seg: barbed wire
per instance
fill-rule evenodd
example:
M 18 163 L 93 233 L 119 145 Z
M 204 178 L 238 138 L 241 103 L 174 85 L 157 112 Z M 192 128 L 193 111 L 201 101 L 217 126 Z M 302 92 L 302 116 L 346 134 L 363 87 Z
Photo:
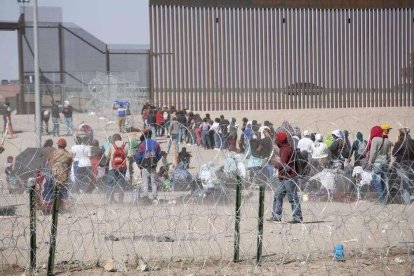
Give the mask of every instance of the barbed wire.
M 325 170 L 332 175 L 333 189 L 326 188 L 324 180 L 311 178 L 323 171 L 311 162 L 307 165 L 317 173 L 294 179 L 298 192 L 304 221 L 297 224 L 290 223 L 291 213 L 289 200 L 285 199 L 281 223 L 265 220 L 272 217 L 273 200 L 277 185 L 277 174 L 263 176 L 266 165 L 254 170 L 248 168 L 249 159 L 244 154 L 225 150 L 209 150 L 192 143 L 196 137 L 190 137 L 187 147 L 192 156 L 188 171 L 192 179 L 184 183 L 178 180 L 174 190 L 159 180 L 159 193 L 155 201 L 151 198 L 137 197 L 137 190 L 143 186 L 141 174 L 135 177 L 131 175 L 125 188 L 125 197 L 122 203 L 109 204 L 105 201 L 106 185 L 105 177 L 97 180 L 93 178 L 87 180 L 93 188 L 77 192 L 73 183 L 68 184 L 70 208 L 58 214 L 55 263 L 53 268 L 55 273 L 87 274 L 100 273 L 104 270 L 127 274 L 142 272 L 165 274 L 278 274 L 321 274 L 340 273 L 387 274 L 391 273 L 406 274 L 413 273 L 414 223 L 412 204 L 401 204 L 400 185 L 398 178 L 388 182 L 389 205 L 376 203 L 377 195 L 371 185 L 359 186 L 351 168 Z M 34 177 L 38 168 L 16 174 L 16 189 L 10 188 L 10 179 L 6 179 L 6 156 L 23 154 L 29 144 L 25 141 L 32 138 L 31 134 L 17 131 L 17 138 L 5 140 L 5 152 L 1 155 L 0 194 L 1 225 L 0 240 L 0 272 L 7 274 L 15 274 L 30 269 L 30 219 L 28 177 Z M 48 262 L 51 239 L 52 215 L 37 209 L 36 220 L 36 271 L 46 271 Z M 313 131 L 325 133 L 328 128 L 349 129 L 352 135 L 356 130 L 350 128 L 349 120 L 357 120 L 366 131 L 370 128 L 362 124 L 362 118 L 339 117 L 315 122 Z M 103 141 L 117 131 L 117 126 L 108 119 L 103 120 L 90 116 L 80 120 L 90 122 L 94 129 L 94 138 Z M 237 184 L 241 187 L 240 204 L 240 227 L 239 242 L 235 242 Z M 247 171 L 239 180 L 235 174 L 224 169 L 232 159 L 236 165 L 242 164 Z M 168 162 L 173 164 L 169 170 L 171 180 L 177 167 L 175 153 L 171 151 L 167 156 Z M 411 119 L 402 114 L 393 123 L 413 128 Z M 137 140 L 140 134 L 123 133 L 123 141 Z M 23 167 L 29 169 L 38 156 L 30 154 Z M 334 248 L 339 245 L 343 246 L 344 258 L 337 258 Z M 166 149 L 169 138 L 156 137 L 162 149 Z M 263 188 L 263 220 L 260 219 L 260 193 Z M 16 116 L 17 126 L 25 126 L 26 118 Z M 258 241 L 262 242 L 262 252 L 258 260 Z M 235 247 L 239 248 L 239 257 L 235 260 Z M 68 145 L 73 144 L 72 137 L 67 137 Z M 259 226 L 262 221 L 264 225 L 261 236 Z M 397 189 L 391 193 L 391 185 L 397 185 Z M 135 128 L 142 129 L 143 125 L 139 122 Z M 237 132 L 239 137 L 241 133 L 240 125 Z M 136 116 L 135 123 L 141 120 Z M 236 171 L 240 174 L 240 165 Z

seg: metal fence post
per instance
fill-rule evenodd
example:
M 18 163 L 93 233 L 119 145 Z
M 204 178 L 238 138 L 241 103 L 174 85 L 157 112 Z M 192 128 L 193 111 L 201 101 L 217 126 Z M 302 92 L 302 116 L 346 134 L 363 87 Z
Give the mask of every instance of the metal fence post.
M 238 263 L 239 259 L 240 237 L 240 217 L 241 209 L 240 211 L 241 203 L 241 188 L 242 190 L 241 182 L 241 178 L 238 174 L 236 178 L 237 180 L 236 193 L 236 197 L 235 218 L 235 227 L 234 248 L 234 257 L 233 261 Z
M 36 199 L 35 190 L 36 178 L 29 178 L 28 182 L 29 186 L 29 190 L 30 212 L 30 269 L 31 271 L 35 271 L 36 267 L 36 249 L 37 251 L 36 242 Z
M 259 265 L 261 264 L 262 255 L 263 235 L 263 225 L 264 207 L 265 187 L 265 185 L 260 185 L 259 198 L 259 205 L 258 224 L 257 247 L 257 255 L 256 264 Z
M 60 193 L 60 189 L 56 186 L 54 186 L 53 190 L 53 194 L 54 200 L 52 212 L 52 218 L 51 235 L 50 239 L 49 256 L 48 262 L 47 275 L 54 275 L 53 272 L 55 258 L 56 238 L 57 234 L 58 218 L 59 207 Z

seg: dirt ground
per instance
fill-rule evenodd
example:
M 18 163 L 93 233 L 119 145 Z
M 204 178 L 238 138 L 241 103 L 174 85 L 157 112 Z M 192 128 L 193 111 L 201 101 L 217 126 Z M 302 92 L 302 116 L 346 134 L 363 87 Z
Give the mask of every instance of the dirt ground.
M 211 204 L 182 201 L 181 192 L 161 193 L 160 197 L 166 200 L 158 205 L 132 205 L 132 192 L 127 192 L 124 205 L 104 205 L 102 193 L 98 192 L 77 196 L 74 211 L 59 216 L 55 269 L 57 273 L 76 275 L 107 275 L 103 268 L 109 259 L 113 258 L 118 275 L 136 275 L 138 266 L 144 264 L 152 271 L 142 272 L 138 270 L 138 274 L 165 275 L 235 275 L 239 274 L 268 275 L 291 275 L 352 274 L 373 275 L 386 274 L 409 275 L 413 273 L 414 224 L 414 213 L 411 205 L 380 205 L 366 201 L 347 203 L 312 201 L 302 201 L 304 224 L 272 223 L 265 220 L 264 227 L 262 266 L 257 266 L 255 261 L 257 235 L 258 191 L 253 189 L 251 198 L 245 198 L 242 203 L 240 256 L 241 262 L 233 264 L 234 236 L 234 204 Z M 349 130 L 353 140 L 357 131 L 362 131 L 367 139 L 371 127 L 385 122 L 392 125 L 391 140 L 396 141 L 398 128 L 404 126 L 414 129 L 414 108 L 382 108 L 378 109 L 353 109 L 209 112 L 213 118 L 221 114 L 228 118 L 235 117 L 240 125 L 242 118 L 271 121 L 276 127 L 286 120 L 302 128 L 326 134 L 336 128 Z M 0 206 L 17 205 L 17 216 L 0 217 L 0 272 L 19 276 L 28 264 L 29 226 L 28 195 L 8 195 L 4 189 L 0 189 Z M 12 118 L 16 134 L 14 138 L 4 140 L 5 152 L 0 155 L 0 178 L 4 179 L 4 166 L 7 155 L 15 156 L 26 148 L 35 146 L 34 122 L 33 116 L 17 115 Z M 40 273 L 44 273 L 49 249 L 51 218 L 38 213 L 37 222 L 37 261 Z M 74 125 L 84 122 L 91 125 L 100 141 L 117 131 L 116 126 L 107 122 L 114 119 L 112 113 L 104 118 L 88 114 L 74 114 Z M 186 146 L 193 156 L 191 172 L 195 173 L 202 164 L 211 161 L 216 164 L 225 156 L 226 152 L 204 150 L 195 146 Z M 342 262 L 333 260 L 332 250 L 337 243 L 344 244 L 346 261 Z M 269 217 L 272 197 L 272 191 L 267 191 L 265 197 L 265 217 Z M 289 221 L 291 212 L 289 204 L 285 199 L 284 210 L 284 221 Z M 136 128 L 140 126 L 139 116 L 134 116 L 131 121 Z M 70 148 L 74 141 L 72 137 L 66 137 Z M 162 149 L 166 149 L 166 140 L 160 140 Z M 58 139 L 48 135 L 42 139 L 52 138 L 55 143 Z M 65 127 L 61 126 L 61 133 L 65 133 Z

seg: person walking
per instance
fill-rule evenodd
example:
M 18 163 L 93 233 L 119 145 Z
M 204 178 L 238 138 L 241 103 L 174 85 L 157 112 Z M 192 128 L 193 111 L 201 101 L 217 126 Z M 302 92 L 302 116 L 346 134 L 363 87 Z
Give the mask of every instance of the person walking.
M 282 220 L 283 202 L 284 197 L 287 195 L 288 199 L 291 204 L 293 218 L 292 223 L 301 223 L 303 220 L 300 202 L 297 191 L 297 186 L 295 182 L 296 173 L 294 163 L 293 148 L 288 142 L 286 132 L 280 132 L 275 135 L 276 142 L 279 149 L 279 158 L 273 159 L 273 165 L 278 171 L 279 180 L 274 195 L 272 213 L 272 217 L 267 220 L 280 222 Z
M 362 133 L 358 131 L 356 135 L 357 139 L 353 142 L 350 153 L 349 158 L 350 160 L 354 155 L 354 166 L 365 166 L 366 161 L 367 147 L 368 144 L 366 140 L 363 139 L 363 135 Z

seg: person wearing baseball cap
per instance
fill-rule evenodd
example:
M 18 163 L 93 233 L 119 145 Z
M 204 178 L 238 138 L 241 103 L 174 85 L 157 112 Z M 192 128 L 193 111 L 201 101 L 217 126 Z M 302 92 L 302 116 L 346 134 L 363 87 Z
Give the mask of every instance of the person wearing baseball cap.
M 280 222 L 282 218 L 283 204 L 283 199 L 287 193 L 289 201 L 291 203 L 293 220 L 290 222 L 295 223 L 300 223 L 303 221 L 300 203 L 297 191 L 297 186 L 295 182 L 295 178 L 297 175 L 295 169 L 293 157 L 294 151 L 292 147 L 288 142 L 288 135 L 284 132 L 279 132 L 275 134 L 276 145 L 280 148 L 279 157 L 271 163 L 278 171 L 279 178 L 276 189 L 274 194 L 272 212 L 272 217 L 267 220 L 272 221 Z
M 385 123 L 381 125 L 380 126 L 383 131 L 383 136 L 387 136 L 388 138 L 389 133 L 392 128 L 388 123 Z

